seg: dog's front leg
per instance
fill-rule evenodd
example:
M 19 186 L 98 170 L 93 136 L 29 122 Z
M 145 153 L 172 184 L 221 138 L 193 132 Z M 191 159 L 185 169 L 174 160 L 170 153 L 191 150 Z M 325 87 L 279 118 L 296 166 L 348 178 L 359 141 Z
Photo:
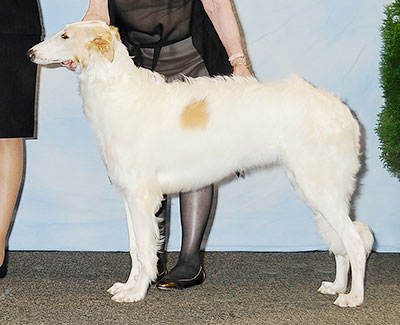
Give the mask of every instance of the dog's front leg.
M 128 228 L 129 240 L 129 248 L 131 259 L 131 269 L 129 277 L 126 283 L 116 282 L 113 286 L 108 289 L 108 292 L 114 295 L 121 291 L 125 286 L 134 287 L 136 282 L 136 280 L 140 270 L 140 266 L 139 262 L 137 258 L 137 250 L 136 239 L 134 233 L 131 214 L 128 203 L 124 198 L 124 202 L 127 224 Z
M 124 197 L 126 212 L 130 243 L 130 253 L 132 261 L 132 268 L 128 279 L 126 283 L 116 283 L 107 291 L 113 295 L 112 299 L 118 302 L 133 302 L 141 300 L 145 297 L 149 284 L 156 278 L 157 272 L 157 250 L 159 238 L 159 232 L 158 223 L 155 216 L 155 212 L 160 206 L 162 197 L 158 186 L 152 185 L 144 186 L 141 190 L 139 187 L 136 191 L 128 190 L 124 190 Z

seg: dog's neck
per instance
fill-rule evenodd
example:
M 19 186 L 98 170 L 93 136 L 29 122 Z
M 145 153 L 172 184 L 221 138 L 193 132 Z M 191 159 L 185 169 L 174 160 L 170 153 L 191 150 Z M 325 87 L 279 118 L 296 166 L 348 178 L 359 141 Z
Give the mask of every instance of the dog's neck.
M 114 54 L 114 60 L 111 62 L 104 58 L 94 58 L 93 60 L 89 60 L 86 66 L 79 65 L 77 71 L 78 77 L 81 87 L 95 87 L 98 83 L 103 81 L 108 84 L 112 84 L 112 80 L 118 80 L 118 84 L 123 83 L 123 80 L 129 80 L 132 85 L 132 79 L 138 90 L 141 85 L 150 83 L 154 84 L 150 88 L 154 87 L 156 83 L 158 85 L 166 83 L 164 77 L 157 73 L 146 69 L 137 67 L 129 55 L 126 47 L 119 41 L 115 41 Z
M 158 85 L 162 87 L 166 84 L 164 77 L 157 73 L 146 69 L 137 67 L 131 59 L 125 46 L 116 40 L 114 56 L 112 63 L 105 58 L 98 57 L 91 59 L 85 67 L 80 66 L 77 71 L 80 86 L 80 90 L 84 104 L 84 111 L 86 115 L 97 114 L 98 109 L 103 101 L 110 100 L 105 97 L 110 95 L 109 89 L 115 85 L 119 88 L 129 87 L 130 97 L 132 103 L 147 100 L 149 95 L 149 90 L 157 92 Z M 134 105 L 133 109 L 140 109 L 141 105 Z M 140 89 L 147 89 L 145 93 Z M 92 116 L 95 120 L 98 117 Z M 146 96 L 145 100 L 142 96 Z
M 137 69 L 130 58 L 126 49 L 123 45 L 117 42 L 114 48 L 114 58 L 111 62 L 100 54 L 98 53 L 91 54 L 91 56 L 85 63 L 81 62 L 78 66 L 77 73 L 80 81 L 83 82 L 87 80 L 92 80 L 107 79 L 111 78 L 116 77 L 122 73 L 128 72 L 129 73 L 134 73 Z

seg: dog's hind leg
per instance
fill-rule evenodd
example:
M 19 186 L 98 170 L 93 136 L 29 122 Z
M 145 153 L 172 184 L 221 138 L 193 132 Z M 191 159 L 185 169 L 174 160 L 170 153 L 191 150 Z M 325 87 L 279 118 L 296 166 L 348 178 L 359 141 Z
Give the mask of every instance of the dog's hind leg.
M 344 293 L 347 288 L 348 276 L 350 264 L 349 259 L 342 241 L 335 231 L 321 215 L 316 215 L 316 222 L 320 233 L 324 240 L 328 244 L 330 251 L 335 255 L 336 269 L 336 279 L 332 282 L 324 281 L 318 290 L 320 293 L 333 295 L 339 293 Z M 372 233 L 368 227 L 360 222 L 354 221 L 353 223 L 362 241 L 367 256 L 371 252 L 373 241 Z
M 325 242 L 328 246 L 330 251 L 335 255 L 336 269 L 336 277 L 334 282 L 323 281 L 318 290 L 320 293 L 334 295 L 338 293 L 342 293 L 346 291 L 347 287 L 349 267 L 350 267 L 349 259 L 341 239 L 332 227 L 321 214 L 317 212 L 315 215 L 315 220 L 320 234 Z M 286 170 L 287 175 L 299 197 L 303 199 L 307 204 L 309 201 L 298 182 L 294 174 L 291 170 Z
M 345 249 L 342 241 L 334 230 L 325 219 L 324 217 L 319 214 L 317 214 L 315 218 L 319 232 L 325 241 L 328 245 L 330 251 L 334 254 L 335 258 L 336 266 L 336 276 L 334 282 L 323 281 L 319 289 L 318 290 L 320 293 L 334 295 L 340 293 L 344 293 L 347 288 L 349 268 L 350 266 L 349 259 Z
M 322 236 L 329 246 L 331 251 L 335 254 L 335 259 L 337 264 L 336 269 L 336 280 L 331 284 L 327 283 L 323 283 L 320 288 L 320 292 L 325 291 L 324 293 L 340 293 L 335 302 L 335 304 L 341 307 L 355 307 L 362 304 L 364 297 L 364 280 L 366 260 L 367 253 L 361 238 L 354 224 L 347 213 L 348 208 L 345 203 L 340 204 L 327 208 L 319 206 L 318 210 L 322 218 L 324 218 L 326 223 Z M 350 263 L 352 276 L 351 289 L 348 294 L 341 293 L 346 290 L 348 273 L 348 264 Z M 319 221 L 319 227 L 321 231 L 321 221 Z
M 335 304 L 342 307 L 354 307 L 362 304 L 364 297 L 364 279 L 367 251 L 366 247 L 368 244 L 364 243 L 355 224 L 349 217 L 348 196 L 349 190 L 343 189 L 341 183 L 336 181 L 331 172 L 327 171 L 321 171 L 321 166 L 308 166 L 308 168 L 302 168 L 293 173 L 289 172 L 288 175 L 297 192 L 312 209 L 317 216 L 317 222 L 322 235 L 324 239 L 335 254 L 337 264 L 337 280 L 331 284 L 323 284 L 321 291 L 326 291 L 323 293 L 331 293 L 343 291 L 346 287 L 347 283 L 348 260 L 350 264 L 352 272 L 352 278 L 351 289 L 348 294 L 340 293 L 339 297 L 336 299 Z
M 348 216 L 341 215 L 335 216 L 325 213 L 324 216 L 342 240 L 345 249 L 350 262 L 352 274 L 351 289 L 348 294 L 340 293 L 338 298 L 336 299 L 335 304 L 341 307 L 354 307 L 362 304 L 364 297 L 364 280 L 366 260 L 367 255 L 360 236 L 351 220 Z
M 129 235 L 130 243 L 130 253 L 132 261 L 132 268 L 128 279 L 126 283 L 116 283 L 107 291 L 113 295 L 112 299 L 118 302 L 133 302 L 141 300 L 145 297 L 149 284 L 156 278 L 157 272 L 157 250 L 159 242 L 159 232 L 158 223 L 155 214 L 161 203 L 162 198 L 160 190 L 153 182 L 152 185 L 133 191 L 129 189 L 124 189 L 124 197 Z

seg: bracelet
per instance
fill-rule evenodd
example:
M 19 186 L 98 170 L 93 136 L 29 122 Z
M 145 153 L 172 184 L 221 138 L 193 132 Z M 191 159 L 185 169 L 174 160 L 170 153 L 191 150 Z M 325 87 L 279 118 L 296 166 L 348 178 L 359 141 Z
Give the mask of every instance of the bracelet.
M 234 68 L 240 65 L 246 67 L 247 69 L 248 65 L 246 62 L 237 62 L 233 64 L 232 67 L 233 68 Z
M 228 58 L 229 61 L 232 65 L 232 62 L 236 59 L 241 58 L 245 58 L 244 54 L 243 52 L 240 52 L 236 53 L 232 55 Z

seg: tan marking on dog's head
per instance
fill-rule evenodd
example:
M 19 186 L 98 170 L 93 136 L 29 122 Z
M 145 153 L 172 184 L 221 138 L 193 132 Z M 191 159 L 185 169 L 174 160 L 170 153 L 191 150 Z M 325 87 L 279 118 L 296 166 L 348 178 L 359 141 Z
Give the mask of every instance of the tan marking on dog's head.
M 63 35 L 65 35 L 65 46 L 71 51 L 76 62 L 81 64 L 83 68 L 87 67 L 93 53 L 98 53 L 105 57 L 108 61 L 112 62 L 114 59 L 114 43 L 113 34 L 118 35 L 103 22 L 89 21 L 87 22 L 83 22 L 67 25 L 64 31 Z
M 184 128 L 188 128 L 203 129 L 205 128 L 208 122 L 209 118 L 209 113 L 207 110 L 207 103 L 206 99 L 202 99 L 204 100 L 190 102 L 190 104 L 186 106 L 181 114 L 181 123 Z
M 117 30 L 109 26 L 105 22 L 98 20 L 93 21 L 86 21 L 74 23 L 66 25 L 64 29 L 50 38 L 34 46 L 32 49 L 36 55 L 32 58 L 36 64 L 44 64 L 59 63 L 74 60 L 82 67 L 87 67 L 91 62 L 100 61 L 104 62 L 103 57 L 112 62 L 114 59 L 115 46 L 117 46 L 119 41 L 119 36 Z
M 111 63 L 114 59 L 114 49 L 111 32 L 106 30 L 101 30 L 96 33 L 98 36 L 91 41 L 87 46 L 89 50 L 96 50 L 109 60 Z

